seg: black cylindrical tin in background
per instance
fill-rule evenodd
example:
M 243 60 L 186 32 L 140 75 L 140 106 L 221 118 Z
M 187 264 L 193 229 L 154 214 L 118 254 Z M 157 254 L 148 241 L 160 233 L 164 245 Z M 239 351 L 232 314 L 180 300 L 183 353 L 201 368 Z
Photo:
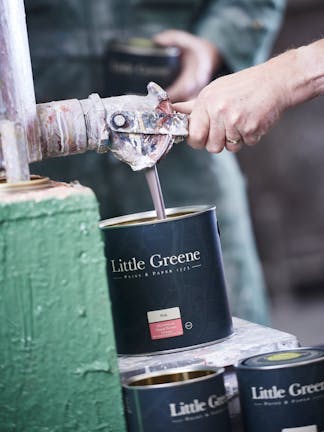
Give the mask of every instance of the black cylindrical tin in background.
M 101 222 L 105 237 L 107 264 L 107 269 L 118 353 L 130 355 L 155 353 L 165 351 L 176 350 L 222 340 L 232 334 L 232 322 L 226 292 L 220 243 L 215 208 L 206 206 L 188 207 L 165 210 L 169 218 L 159 221 L 155 219 L 155 212 L 148 212 L 111 219 Z
M 175 47 L 164 47 L 158 46 L 148 39 L 140 38 L 131 38 L 127 40 L 110 42 L 104 58 L 104 74 L 105 78 L 104 91 L 104 96 L 116 96 L 124 94 L 147 94 L 147 82 L 154 81 L 163 88 L 167 88 L 176 78 L 180 70 L 180 50 Z
M 149 374 L 135 377 L 123 386 L 123 390 L 127 423 L 129 432 L 206 432 L 230 432 L 230 424 L 226 397 L 223 380 L 223 369 L 208 369 L 194 368 L 196 369 L 170 370 L 161 374 Z
M 324 428 L 324 350 L 316 348 L 302 348 L 302 349 L 282 351 L 255 356 L 241 361 L 236 369 L 238 379 L 242 413 L 245 432 L 322 432 Z

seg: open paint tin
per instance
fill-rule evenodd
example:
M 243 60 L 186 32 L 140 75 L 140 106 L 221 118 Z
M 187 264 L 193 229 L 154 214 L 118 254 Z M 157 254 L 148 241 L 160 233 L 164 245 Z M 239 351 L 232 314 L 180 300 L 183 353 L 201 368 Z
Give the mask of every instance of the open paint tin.
M 161 87 L 166 88 L 175 80 L 180 71 L 180 50 L 175 47 L 164 47 L 156 45 L 152 40 L 144 38 L 131 38 L 109 42 L 104 58 L 105 77 L 109 77 L 105 82 L 105 87 L 104 91 L 106 96 L 117 96 L 123 94 L 146 94 L 147 88 L 147 82 L 152 81 L 157 82 Z
M 128 429 L 129 432 L 163 432 L 167 431 L 186 432 L 200 431 L 209 432 L 230 432 L 230 424 L 223 378 L 224 369 L 198 368 L 176 369 L 161 373 L 140 375 L 131 379 L 123 387 L 123 391 Z
M 302 348 L 300 349 L 283 351 L 254 356 L 240 362 L 236 369 L 237 373 L 243 420 L 246 432 L 295 432 L 322 432 L 324 428 L 324 349 L 316 348 Z
M 220 242 L 215 208 L 206 206 L 166 209 L 167 220 L 155 220 L 155 212 L 140 213 L 107 220 L 100 223 L 105 237 L 108 278 L 118 353 L 127 355 L 150 354 L 167 351 L 172 351 L 223 340 L 232 334 L 232 322 L 227 299 Z

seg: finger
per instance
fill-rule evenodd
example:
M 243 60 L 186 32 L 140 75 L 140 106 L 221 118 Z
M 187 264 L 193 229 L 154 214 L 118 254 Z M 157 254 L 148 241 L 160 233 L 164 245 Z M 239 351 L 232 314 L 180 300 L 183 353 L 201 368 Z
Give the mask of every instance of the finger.
M 155 35 L 154 34 L 153 41 L 156 43 L 163 46 L 168 46 L 174 44 L 176 39 L 176 35 L 175 35 L 173 30 L 167 30 L 165 31 L 164 31 Z
M 251 116 L 251 114 L 248 118 L 247 116 L 244 123 L 241 127 L 241 130 L 244 131 L 244 143 L 249 146 L 253 146 L 259 142 L 264 133 L 264 126 L 265 122 L 263 119 L 260 123 L 260 121 L 257 116 Z
M 195 99 L 192 100 L 184 102 L 180 102 L 172 104 L 172 105 L 175 110 L 175 111 L 180 112 L 186 114 L 191 114 L 192 111 L 195 103 Z
M 163 46 L 176 46 L 180 48 L 184 48 L 189 47 L 192 41 L 192 36 L 190 33 L 179 30 L 167 30 L 157 34 L 152 38 L 154 42 Z
M 225 133 L 225 146 L 228 151 L 235 152 L 239 151 L 244 143 L 244 141 L 239 131 L 235 126 L 225 125 L 226 132 Z
M 213 120 L 210 124 L 210 126 L 208 138 L 206 144 L 206 150 L 212 153 L 217 153 L 221 152 L 224 148 L 226 142 L 226 138 L 225 127 L 223 120 L 219 117 L 219 118 Z
M 251 134 L 246 136 L 244 140 L 246 145 L 251 146 L 253 146 L 259 142 L 262 136 L 262 134 L 258 134 L 258 133 L 256 134 Z
M 235 153 L 242 149 L 243 144 L 242 141 L 237 142 L 233 143 L 228 143 L 227 139 L 225 145 L 225 146 L 228 151 Z
M 189 122 L 189 135 L 187 139 L 188 144 L 192 147 L 196 149 L 201 149 L 205 147 L 208 138 L 210 121 L 208 113 L 202 106 L 195 105 L 191 114 Z

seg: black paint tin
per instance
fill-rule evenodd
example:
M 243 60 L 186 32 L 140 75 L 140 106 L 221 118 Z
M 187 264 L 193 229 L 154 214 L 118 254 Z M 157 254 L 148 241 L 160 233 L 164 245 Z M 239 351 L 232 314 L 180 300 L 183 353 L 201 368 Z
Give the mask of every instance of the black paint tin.
M 105 81 L 105 96 L 116 96 L 129 93 L 146 94 L 147 90 L 147 83 L 153 81 L 157 83 L 163 88 L 167 88 L 176 78 L 180 70 L 180 50 L 175 47 L 164 47 L 158 46 L 148 39 L 142 38 L 129 38 L 131 39 L 110 42 L 104 59 Z
M 241 361 L 236 369 L 237 373 L 243 420 L 246 432 L 324 432 L 324 350 L 317 348 L 301 348 L 301 349 L 282 351 L 255 356 Z
M 164 432 L 168 431 L 185 432 L 201 431 L 206 432 L 230 432 L 230 424 L 226 397 L 223 380 L 223 369 L 210 369 L 194 368 L 196 369 L 170 370 L 162 374 L 148 374 L 135 377 L 123 386 L 124 399 L 127 423 L 129 432 Z
M 176 350 L 222 340 L 232 334 L 232 322 L 229 310 L 224 277 L 222 257 L 215 208 L 206 206 L 188 207 L 165 210 L 168 216 L 167 220 L 155 220 L 155 212 L 148 212 L 111 219 L 101 222 L 105 238 L 108 276 L 118 354 L 130 355 L 139 354 L 151 354 L 165 351 Z

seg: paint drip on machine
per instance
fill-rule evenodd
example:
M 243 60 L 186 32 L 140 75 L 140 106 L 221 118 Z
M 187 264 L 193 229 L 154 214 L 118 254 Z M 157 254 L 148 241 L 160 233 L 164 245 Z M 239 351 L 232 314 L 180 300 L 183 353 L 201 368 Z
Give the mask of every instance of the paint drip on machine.
M 108 279 L 113 312 L 118 353 L 131 355 L 176 350 L 221 340 L 232 334 L 232 323 L 227 299 L 218 229 L 215 208 L 207 206 L 198 207 L 187 207 L 167 210 L 167 219 L 156 221 L 154 212 L 141 213 L 108 220 L 101 223 L 105 236 Z

